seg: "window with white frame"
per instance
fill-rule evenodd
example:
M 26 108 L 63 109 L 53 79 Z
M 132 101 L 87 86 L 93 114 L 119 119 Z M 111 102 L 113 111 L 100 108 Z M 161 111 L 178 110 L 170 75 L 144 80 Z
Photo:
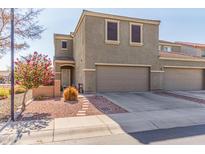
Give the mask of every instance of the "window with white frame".
M 161 45 L 159 45 L 158 48 L 159 51 L 161 51 Z
M 164 46 L 163 49 L 163 51 L 167 52 L 171 52 L 172 50 L 171 46 Z
M 138 23 L 130 23 L 130 44 L 133 45 L 142 45 L 143 43 L 143 25 Z
M 67 40 L 62 40 L 61 43 L 61 49 L 65 50 L 69 47 L 68 46 Z
M 119 42 L 119 21 L 106 19 L 105 22 L 105 42 L 107 43 L 111 43 L 118 44 Z

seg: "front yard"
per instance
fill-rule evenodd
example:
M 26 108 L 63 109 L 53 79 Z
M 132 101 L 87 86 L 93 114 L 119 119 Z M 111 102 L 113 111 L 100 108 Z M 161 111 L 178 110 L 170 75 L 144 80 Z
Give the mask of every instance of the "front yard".
M 8 95 L 8 98 L 0 100 L 0 123 L 3 122 L 7 121 L 8 119 L 9 117 L 10 119 L 10 95 Z M 16 112 L 19 106 L 20 107 L 22 104 L 24 96 L 24 93 L 19 93 L 21 94 L 15 94 L 14 101 L 15 99 L 14 104 L 14 108 Z M 30 91 L 32 90 L 28 91 L 25 98 L 25 102 L 26 102 L 31 99 L 32 99 L 32 91 Z
M 94 115 L 107 114 L 122 113 L 127 112 L 126 110 L 116 105 L 102 96 L 91 95 L 89 96 L 82 96 L 82 95 L 78 97 L 78 101 L 69 101 L 65 102 L 62 97 L 43 100 L 36 100 L 29 104 L 26 108 L 26 109 L 18 119 L 19 120 L 30 120 L 46 118 L 57 118 L 70 117 L 85 116 Z

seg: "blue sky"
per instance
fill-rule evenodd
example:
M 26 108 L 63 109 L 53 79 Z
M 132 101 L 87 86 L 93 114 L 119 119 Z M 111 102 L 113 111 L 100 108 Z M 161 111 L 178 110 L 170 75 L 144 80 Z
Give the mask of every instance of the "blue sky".
M 119 9 L 86 9 L 89 10 L 96 11 L 105 13 L 109 13 L 118 15 L 134 17 L 138 18 L 153 19 L 161 20 L 159 31 L 159 35 L 160 39 L 172 41 L 187 41 L 201 43 L 205 43 L 205 9 L 138 9 Z M 35 51 L 42 52 L 40 53 L 48 54 L 51 59 L 53 59 L 54 52 L 53 35 L 55 33 L 70 34 L 68 33 L 73 32 L 76 25 L 78 21 L 83 9 L 46 9 L 39 15 L 39 20 L 40 24 L 45 25 L 46 31 L 42 34 L 42 38 L 39 40 L 29 41 L 30 48 L 24 51 L 21 51 L 15 54 L 16 59 L 19 55 L 26 55 Z M 0 61 L 0 70 L 5 69 L 10 65 L 10 54 L 6 54 Z

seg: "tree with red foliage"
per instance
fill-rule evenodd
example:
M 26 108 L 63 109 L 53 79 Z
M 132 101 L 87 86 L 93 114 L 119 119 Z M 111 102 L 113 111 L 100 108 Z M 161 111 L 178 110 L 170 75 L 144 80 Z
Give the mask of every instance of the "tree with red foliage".
M 17 84 L 20 85 L 26 89 L 26 93 L 29 89 L 36 88 L 37 88 L 41 85 L 49 85 L 53 84 L 54 75 L 53 72 L 52 67 L 52 63 L 50 59 L 47 55 L 43 55 L 36 52 L 33 53 L 25 57 L 23 57 L 23 56 L 15 62 L 15 79 Z M 22 106 L 24 111 L 25 107 L 25 103 L 23 100 L 23 104 Z

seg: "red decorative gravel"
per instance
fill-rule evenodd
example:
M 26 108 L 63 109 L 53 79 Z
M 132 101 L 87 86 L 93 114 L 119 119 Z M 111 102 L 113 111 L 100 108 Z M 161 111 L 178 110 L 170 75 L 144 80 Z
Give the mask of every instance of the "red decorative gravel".
M 72 117 L 78 116 L 78 111 L 82 110 L 84 104 L 86 100 L 87 102 L 88 107 L 87 108 L 84 116 L 93 115 L 108 114 L 123 113 L 127 112 L 126 110 L 113 103 L 104 97 L 102 96 L 82 96 L 84 97 L 79 97 L 78 101 L 66 102 L 64 102 L 63 98 L 54 99 L 50 99 L 38 101 L 34 101 L 27 106 L 26 109 L 18 119 L 19 120 L 28 120 L 46 118 L 53 118 Z
M 205 104 L 205 100 L 203 99 L 195 98 L 188 96 L 186 96 L 182 95 L 169 92 L 155 92 L 153 93 L 165 96 L 172 96 L 173 97 L 182 99 L 194 102 L 202 104 Z

